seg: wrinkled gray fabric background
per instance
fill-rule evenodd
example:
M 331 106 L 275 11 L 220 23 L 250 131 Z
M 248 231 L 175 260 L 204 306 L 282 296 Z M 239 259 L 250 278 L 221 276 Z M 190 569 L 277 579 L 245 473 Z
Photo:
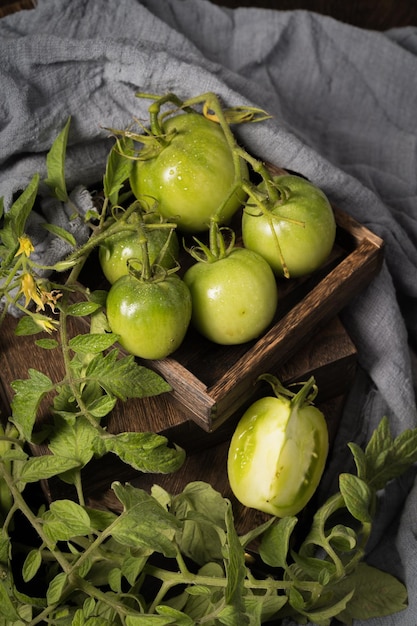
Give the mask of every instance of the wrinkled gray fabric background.
M 185 98 L 209 91 L 217 92 L 227 105 L 253 104 L 266 108 L 274 117 L 267 123 L 238 127 L 239 138 L 253 154 L 306 175 L 326 192 L 331 200 L 386 240 L 386 261 L 380 274 L 343 314 L 344 322 L 358 349 L 361 368 L 346 405 L 332 465 L 336 473 L 348 463 L 346 441 L 366 442 L 382 415 L 389 415 L 394 434 L 417 425 L 415 390 L 409 344 L 417 342 L 417 29 L 411 26 L 382 33 L 361 30 L 309 12 L 219 8 L 206 0 L 70 0 L 39 0 L 36 10 L 17 13 L 0 20 L 0 193 L 8 210 L 14 193 L 23 188 L 36 170 L 44 175 L 45 153 L 71 113 L 72 121 L 67 167 L 70 188 L 79 183 L 88 184 L 100 180 L 109 144 L 104 127 L 125 127 L 134 116 L 146 119 L 148 102 L 134 97 L 137 90 L 163 94 L 170 90 Z M 397 615 L 365 622 L 371 626 L 417 626 L 417 492 L 412 473 L 391 486 L 383 497 L 368 560 L 400 577 L 408 586 L 410 607 Z

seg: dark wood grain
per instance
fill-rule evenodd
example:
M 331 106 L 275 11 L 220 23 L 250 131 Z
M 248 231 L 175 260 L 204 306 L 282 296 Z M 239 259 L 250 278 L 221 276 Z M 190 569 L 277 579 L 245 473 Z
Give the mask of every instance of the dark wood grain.
M 213 4 L 230 8 L 243 7 L 257 7 L 284 11 L 289 10 L 307 10 L 322 14 L 352 25 L 363 28 L 382 31 L 390 28 L 411 25 L 417 25 L 417 4 L 412 0 L 350 0 L 346 2 L 339 0 L 212 0 Z M 21 10 L 33 9 L 36 0 L 0 0 L 0 17 Z
M 417 25 L 417 4 L 412 0 L 351 0 L 347 1 L 337 0 L 214 0 L 214 4 L 231 8 L 242 7 L 256 7 L 279 10 L 307 10 L 331 17 L 340 21 L 362 28 L 382 31 L 390 28 L 411 25 Z

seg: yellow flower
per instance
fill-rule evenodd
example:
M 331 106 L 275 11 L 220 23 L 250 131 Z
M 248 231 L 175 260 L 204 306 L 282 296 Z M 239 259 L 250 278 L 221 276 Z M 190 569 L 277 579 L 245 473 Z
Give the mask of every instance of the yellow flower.
M 35 316 L 34 319 L 37 325 L 39 326 L 45 331 L 51 334 L 52 332 L 56 330 L 60 323 L 56 320 L 42 316 Z
M 28 258 L 33 251 L 34 251 L 34 247 L 32 243 L 30 238 L 26 235 L 23 235 L 18 238 L 19 244 L 19 248 L 15 255 L 15 256 L 19 256 L 21 254 L 25 254 Z
M 21 291 L 25 297 L 25 306 L 26 308 L 32 299 L 36 303 L 40 309 L 44 309 L 44 305 L 38 288 L 34 279 L 32 275 L 28 273 L 23 273 L 21 280 Z
M 40 294 L 43 305 L 42 307 L 38 306 L 37 311 L 40 307 L 43 311 L 47 304 L 55 314 L 56 311 L 56 306 L 58 299 L 62 297 L 62 293 L 58 290 L 53 290 L 49 292 L 45 290 L 41 289 Z

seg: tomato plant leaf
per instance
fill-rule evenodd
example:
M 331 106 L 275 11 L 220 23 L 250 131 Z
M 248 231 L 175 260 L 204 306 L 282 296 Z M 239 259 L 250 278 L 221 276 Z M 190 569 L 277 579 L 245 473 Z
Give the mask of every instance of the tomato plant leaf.
M 46 596 L 49 604 L 52 605 L 58 603 L 64 590 L 68 583 L 68 577 L 65 572 L 61 572 L 52 579 L 48 587 Z
M 49 377 L 42 373 L 34 369 L 29 369 L 29 378 L 24 380 L 20 379 L 13 381 L 11 384 L 15 394 L 11 402 L 12 414 L 12 419 L 14 423 L 26 440 L 30 441 L 39 405 L 46 394 L 54 389 L 54 385 Z
M 100 456 L 108 452 L 114 453 L 123 461 L 139 471 L 151 473 L 169 473 L 175 471 L 180 468 L 185 459 L 185 453 L 181 448 L 175 447 L 169 447 L 168 440 L 164 437 L 155 433 L 127 432 L 116 435 L 107 435 L 95 439 L 94 444 L 94 451 Z
M 79 416 L 72 424 L 58 415 L 54 417 L 54 425 L 53 430 L 50 436 L 49 448 L 53 455 L 62 459 L 69 459 L 78 463 L 74 467 L 83 467 L 90 461 L 94 454 L 93 447 L 94 440 L 97 436 L 97 430 L 84 418 Z
M 351 474 L 344 473 L 339 476 L 339 487 L 347 508 L 353 517 L 364 523 L 370 523 L 372 519 L 370 512 L 370 508 L 374 497 L 374 493 L 365 481 Z
M 287 557 L 291 535 L 294 528 L 297 523 L 297 517 L 285 517 L 280 519 L 265 532 L 262 537 L 259 549 L 259 553 L 264 563 L 274 567 L 287 568 Z
M 226 527 L 225 520 L 227 504 L 216 490 L 206 483 L 199 481 L 194 481 L 187 484 L 181 493 L 172 498 L 171 511 L 180 519 L 184 520 L 184 526 L 177 539 L 179 545 L 183 553 L 200 565 L 223 558 L 223 548 L 226 542 Z
M 132 159 L 126 157 L 126 149 L 129 148 L 133 152 L 133 141 L 126 137 L 118 140 L 111 150 L 108 156 L 105 173 L 103 179 L 104 194 L 110 201 L 113 205 L 117 204 L 120 190 L 130 174 L 133 162 Z
M 172 540 L 176 531 L 180 528 L 181 522 L 168 512 L 151 496 L 141 489 L 137 489 L 129 485 L 123 486 L 119 483 L 113 483 L 112 487 L 116 496 L 124 506 L 124 511 L 113 525 L 112 530 L 112 537 L 122 545 L 131 546 L 137 549 L 141 548 L 142 554 L 151 554 L 154 550 L 168 557 L 174 557 L 178 551 Z
M 47 177 L 44 182 L 46 183 L 52 192 L 59 200 L 64 202 L 68 200 L 68 196 L 65 179 L 65 160 L 71 117 L 69 117 L 63 129 L 55 139 L 46 157 Z
M 74 236 L 70 232 L 59 226 L 54 224 L 44 223 L 43 228 L 52 234 L 58 237 L 63 240 L 67 243 L 74 248 L 77 246 L 77 243 Z
M 26 582 L 30 581 L 37 573 L 42 563 L 42 558 L 41 553 L 39 549 L 32 549 L 28 554 L 23 564 L 22 571 L 23 580 Z
M 298 568 L 298 578 L 301 578 L 300 573 L 312 580 L 317 580 L 320 584 L 325 585 L 329 582 L 332 576 L 335 572 L 335 566 L 333 562 L 311 556 L 312 557 L 305 557 L 293 551 L 292 556 Z
M 69 347 L 75 352 L 83 354 L 96 354 L 108 349 L 118 340 L 118 335 L 111 333 L 89 333 L 82 335 L 77 335 L 69 341 Z
M 98 303 L 90 301 L 86 301 L 82 302 L 71 304 L 67 309 L 67 314 L 73 316 L 79 316 L 79 317 L 91 315 L 92 314 L 101 308 L 101 305 Z
M 39 183 L 39 175 L 35 174 L 28 185 L 12 205 L 10 209 L 4 217 L 4 226 L 1 232 L 1 237 L 4 245 L 10 249 L 14 249 L 17 245 L 17 238 L 23 235 L 27 220 L 32 210 L 37 195 Z
M 52 476 L 59 475 L 68 470 L 79 467 L 79 463 L 78 459 L 58 457 L 46 453 L 45 455 L 29 458 L 25 463 L 19 473 L 18 479 L 22 482 L 27 483 L 32 483 L 40 480 L 52 478 Z
M 353 456 L 355 463 L 358 477 L 364 480 L 368 479 L 367 478 L 367 466 L 366 457 L 365 453 L 359 445 L 351 441 L 348 445 Z
M 138 364 L 131 354 L 117 360 L 118 350 L 113 350 L 105 355 L 100 354 L 96 355 L 89 364 L 86 370 L 86 378 L 97 381 L 100 386 L 108 393 L 111 394 L 124 401 L 130 398 L 137 398 L 157 395 L 171 390 L 171 386 L 159 375 L 151 370 Z
M 405 470 L 417 461 L 417 434 L 416 429 L 408 429 L 402 432 L 394 439 L 390 435 L 385 427 L 383 435 L 371 438 L 372 446 L 368 447 L 366 453 L 368 483 L 376 490 L 382 489 L 389 481 L 403 474 Z
M 176 609 L 166 605 L 162 605 L 157 607 L 157 611 L 158 615 L 164 616 L 170 619 L 169 624 L 175 624 L 175 626 L 195 626 L 195 621 L 188 616 L 182 612 Z
M 319 609 L 306 611 L 300 607 L 300 611 L 306 615 L 312 623 L 325 626 L 330 626 L 332 619 L 339 615 L 348 605 L 355 593 L 355 589 L 353 589 L 340 598 L 338 597 L 333 602 L 329 601 L 325 606 Z
M 338 614 L 338 619 L 342 620 L 344 623 L 351 624 L 353 620 L 364 620 L 386 616 L 404 610 L 407 606 L 407 591 L 405 586 L 400 581 L 389 574 L 373 567 L 365 563 L 360 563 L 356 569 L 351 575 L 349 585 L 355 584 L 355 594 L 347 604 L 346 608 Z M 344 580 L 339 584 L 343 586 Z
M 113 409 L 118 400 L 107 395 L 101 397 L 94 400 L 86 406 L 90 414 L 97 418 L 101 418 L 109 414 Z
M 241 544 L 235 527 L 231 503 L 227 501 L 225 518 L 226 524 L 226 532 L 227 542 L 222 552 L 226 556 L 225 565 L 227 579 L 227 583 L 225 591 L 225 602 L 229 606 L 227 611 L 228 615 L 227 622 L 219 614 L 219 620 L 223 623 L 235 624 L 238 626 L 249 623 L 249 619 L 245 614 L 243 599 L 244 586 L 244 582 L 246 575 L 245 556 L 243 547 Z M 229 620 L 232 615 L 232 621 Z
M 49 339 L 45 338 L 47 339 L 40 339 L 35 341 L 35 344 L 40 347 L 44 349 L 54 349 L 58 347 L 59 346 L 59 342 L 53 339 Z
M 8 621 L 3 622 L 4 625 L 16 622 L 18 622 L 20 618 L 12 601 L 9 592 L 8 587 L 11 583 L 10 584 L 11 573 L 6 570 L 7 569 L 2 568 L 2 578 L 0 581 L 0 595 L 1 617 Z

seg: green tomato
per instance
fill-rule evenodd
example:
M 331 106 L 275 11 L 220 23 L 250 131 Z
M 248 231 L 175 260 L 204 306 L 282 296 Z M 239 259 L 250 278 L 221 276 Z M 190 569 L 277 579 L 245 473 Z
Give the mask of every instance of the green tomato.
M 273 181 L 282 192 L 281 200 L 272 204 L 267 210 L 261 213 L 250 207 L 245 208 L 242 218 L 242 232 L 243 242 L 246 247 L 259 253 L 266 259 L 277 275 L 286 275 L 290 277 L 298 277 L 310 274 L 320 267 L 328 257 L 333 247 L 336 233 L 336 224 L 334 214 L 328 198 L 321 190 L 306 180 L 295 175 L 274 176 Z M 262 182 L 259 187 L 260 192 L 265 192 L 265 186 Z
M 324 470 L 328 452 L 328 430 L 326 421 L 322 412 L 305 399 L 314 382 L 312 377 L 303 387 L 299 393 L 291 398 L 279 389 L 274 397 L 266 396 L 254 402 L 243 415 L 237 426 L 230 443 L 227 468 L 230 486 L 235 496 L 244 505 L 280 517 L 295 515 L 304 508 L 316 490 Z
M 192 324 L 205 337 L 216 343 L 225 345 L 240 344 L 256 338 L 267 328 L 272 321 L 277 307 L 278 297 L 276 281 L 273 273 L 267 262 L 258 254 L 249 250 L 235 247 L 227 256 L 211 261 L 198 261 L 185 272 L 184 279 L 190 290 L 192 299 Z
M 108 322 L 112 332 L 119 335 L 119 342 L 127 351 L 136 356 L 146 359 L 163 359 L 176 350 L 183 341 L 190 322 L 191 314 L 191 296 L 188 288 L 182 280 L 175 274 L 167 275 L 164 279 L 146 281 L 129 274 L 118 279 L 111 287 L 108 294 L 106 304 Z
M 156 156 L 134 162 L 130 179 L 132 190 L 137 199 L 149 198 L 156 201 L 158 210 L 164 217 L 177 223 L 179 230 L 195 233 L 207 230 L 212 216 L 216 214 L 220 207 L 225 203 L 219 216 L 219 223 L 227 223 L 241 205 L 245 198 L 242 192 L 235 189 L 236 177 L 233 153 L 227 142 L 221 126 L 198 113 L 186 113 L 167 118 L 163 123 L 163 131 L 168 134 L 176 131 L 167 144 Z M 246 162 L 240 159 L 240 166 L 243 177 L 247 176 Z
M 128 261 L 134 259 L 141 262 L 143 258 L 143 249 L 139 232 L 124 231 L 108 237 L 99 247 L 99 260 L 103 273 L 111 285 L 119 278 L 124 275 L 128 274 L 129 268 Z M 179 256 L 179 245 L 178 238 L 175 232 L 165 228 L 145 228 L 145 233 L 147 241 L 149 260 L 151 264 L 157 262 L 164 268 L 168 270 L 176 266 Z M 167 246 L 163 257 L 159 260 L 159 256 L 164 246 Z

